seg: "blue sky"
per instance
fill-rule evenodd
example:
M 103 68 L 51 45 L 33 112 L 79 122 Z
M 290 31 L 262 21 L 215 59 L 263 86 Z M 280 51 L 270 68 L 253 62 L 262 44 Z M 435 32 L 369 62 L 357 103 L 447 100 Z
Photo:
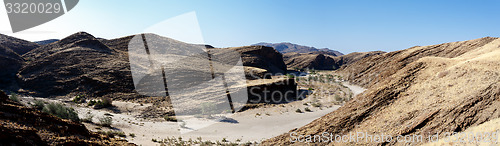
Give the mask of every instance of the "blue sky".
M 202 0 L 190 1 L 184 0 L 148 1 L 126 0 L 80 0 L 79 4 L 67 14 L 57 19 L 29 30 L 14 34 L 10 33 L 10 26 L 2 9 L 0 17 L 0 33 L 6 34 L 33 41 L 54 38 L 61 38 L 78 31 L 86 31 L 98 37 L 109 38 L 114 38 L 139 33 L 146 28 L 164 20 L 195 10 L 205 43 L 218 47 L 229 47 L 249 45 L 260 42 L 290 42 L 320 48 L 328 48 L 338 50 L 344 53 L 380 50 L 385 51 L 392 51 L 404 49 L 411 47 L 474 39 L 489 36 L 500 37 L 500 1 L 462 1 L 458 0 L 440 1 L 388 1 L 384 0 L 370 1 L 351 0 L 347 1 L 307 0 L 248 0 L 244 1 L 226 0 Z

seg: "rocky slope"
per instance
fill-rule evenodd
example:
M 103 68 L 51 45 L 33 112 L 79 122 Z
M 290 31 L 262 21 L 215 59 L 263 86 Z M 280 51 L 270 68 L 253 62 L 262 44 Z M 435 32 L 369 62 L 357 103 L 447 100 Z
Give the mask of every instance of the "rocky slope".
M 31 42 L 13 37 L 1 34 L 0 35 L 0 45 L 7 47 L 11 49 L 15 52 L 20 55 L 22 55 L 40 46 L 37 43 Z
M 0 45 L 0 66 L 4 69 L 0 73 L 0 89 L 15 91 L 16 91 L 18 87 L 16 79 L 16 75 L 17 71 L 21 68 L 24 63 L 24 61 L 19 55 L 9 48 L 8 48 L 4 46 Z
M 392 75 L 410 63 L 424 57 L 436 57 L 451 58 L 459 56 L 467 52 L 472 52 L 496 39 L 496 38 L 487 37 L 466 41 L 457 42 L 426 46 L 418 46 L 403 50 L 391 52 L 385 54 L 368 57 L 357 62 L 340 70 L 344 77 L 352 82 L 365 87 L 368 88 Z
M 341 72 L 353 72 L 349 78 L 370 88 L 347 103 L 336 111 L 322 117 L 303 127 L 289 131 L 307 135 L 320 135 L 324 132 L 341 135 L 349 135 L 349 133 L 365 132 L 372 135 L 379 134 L 390 135 L 395 138 L 399 135 L 405 136 L 422 135 L 424 140 L 410 143 L 399 143 L 395 140 L 374 142 L 364 138 L 356 144 L 382 145 L 389 144 L 393 145 L 416 144 L 421 144 L 429 141 L 428 136 L 438 133 L 439 137 L 445 137 L 444 132 L 459 132 L 500 117 L 500 39 L 488 37 L 474 40 L 420 47 L 416 47 L 366 58 L 342 69 Z M 277 137 L 267 140 L 262 144 L 291 144 L 289 132 Z M 354 144 L 348 142 L 344 145 Z M 329 143 L 316 143 L 323 145 Z
M 325 52 L 333 56 L 339 56 L 343 55 L 341 52 L 333 50 L 331 50 L 327 48 L 318 49 L 314 47 L 304 46 L 290 43 L 286 42 L 278 43 L 266 43 L 262 42 L 252 45 L 253 46 L 263 46 L 272 47 L 278 51 L 279 52 L 283 54 L 291 52 L 300 53 L 320 52 Z
M 297 53 L 293 52 L 284 54 L 284 59 L 287 66 L 289 70 L 305 69 L 305 68 L 321 70 L 333 70 L 338 69 L 343 66 L 345 66 L 367 57 L 375 55 L 379 55 L 385 53 L 381 51 L 365 52 L 359 52 L 351 53 L 346 55 L 338 56 L 333 56 L 329 54 L 331 53 L 318 51 L 319 52 L 301 53 Z
M 89 34 L 84 32 L 79 32 L 54 43 L 40 47 L 23 55 L 30 62 L 23 66 L 18 73 L 18 77 L 21 81 L 22 88 L 32 95 L 42 97 L 67 95 L 71 93 L 98 96 L 110 96 L 115 94 L 116 97 L 132 95 L 134 93 L 128 61 L 119 53 L 113 49 L 105 45 Z
M 63 120 L 54 116 L 46 114 L 34 109 L 26 107 L 8 99 L 8 97 L 4 92 L 0 91 L 0 145 L 133 145 L 125 141 L 90 132 L 81 124 L 67 120 Z

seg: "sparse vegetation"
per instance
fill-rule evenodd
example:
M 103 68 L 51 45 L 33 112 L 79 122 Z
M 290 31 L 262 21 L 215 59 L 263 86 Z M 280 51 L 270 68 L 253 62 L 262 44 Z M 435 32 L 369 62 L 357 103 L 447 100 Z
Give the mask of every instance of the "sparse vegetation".
M 32 107 L 38 110 L 42 110 L 44 108 L 45 104 L 43 101 L 39 100 L 34 100 L 33 105 L 32 103 Z
M 85 101 L 85 96 L 81 95 L 78 95 L 74 97 L 72 101 L 73 102 L 78 104 L 86 102 Z
M 294 112 L 299 113 L 304 113 L 299 109 L 298 109 Z
M 85 116 L 81 119 L 82 121 L 83 122 L 90 123 L 94 122 L 92 120 L 94 116 L 90 111 L 88 111 Z
M 58 103 L 50 103 L 46 105 L 45 106 L 42 110 L 44 112 L 58 117 L 64 119 L 69 119 L 73 121 L 80 121 L 78 115 L 73 108 L 66 107 L 62 104 Z
M 312 112 L 312 110 L 311 110 L 307 107 L 303 110 L 307 112 Z
M 166 115 L 165 117 L 164 115 L 164 119 L 167 121 L 173 122 L 177 122 L 177 120 L 175 116 L 170 116 Z
M 99 121 L 99 125 L 105 127 L 111 127 L 112 123 L 112 117 L 107 116 L 103 116 L 105 117 L 102 117 L 98 119 Z
M 126 134 L 122 131 L 116 131 L 110 130 L 112 131 L 98 131 L 97 133 L 105 135 L 109 137 L 113 137 L 117 136 L 122 137 L 126 137 Z
M 310 104 L 314 107 L 321 107 L 321 103 L 317 102 L 313 103 Z
M 113 106 L 112 103 L 112 99 L 107 97 L 103 97 L 105 98 L 101 98 L 101 100 L 90 100 L 87 105 L 90 106 L 94 106 L 95 109 L 97 109 L 109 107 Z
M 18 95 L 14 93 L 11 93 L 9 99 L 11 100 L 19 103 L 20 101 Z
M 129 136 L 133 138 L 135 138 L 137 136 L 133 133 L 129 133 Z

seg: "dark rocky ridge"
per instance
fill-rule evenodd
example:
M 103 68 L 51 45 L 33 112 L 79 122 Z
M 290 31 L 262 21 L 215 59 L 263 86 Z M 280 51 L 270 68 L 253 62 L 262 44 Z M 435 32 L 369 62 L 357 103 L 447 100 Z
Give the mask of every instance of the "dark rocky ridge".
M 24 40 L 9 36 L 1 34 L 0 35 L 0 45 L 7 47 L 11 49 L 15 52 L 20 55 L 22 55 L 40 46 L 36 43 Z
M 375 55 L 379 55 L 385 53 L 381 51 L 365 52 L 359 52 L 351 53 L 346 55 L 338 56 L 333 56 L 328 52 L 324 52 L 318 51 L 320 52 L 301 53 L 297 53 L 293 52 L 284 54 L 284 59 L 287 66 L 289 70 L 306 69 L 329 70 L 334 70 L 339 68 L 350 64 L 367 57 Z
M 305 46 L 289 43 L 285 42 L 281 43 L 267 43 L 261 42 L 263 43 L 258 43 L 251 46 L 263 46 L 272 47 L 282 54 L 293 52 L 298 53 L 302 53 L 321 52 L 326 52 L 330 55 L 334 56 L 338 56 L 345 55 L 338 51 L 332 50 L 331 50 L 327 48 L 318 49 L 314 47 Z
M 19 55 L 9 48 L 8 48 L 4 46 L 0 45 L 0 66 L 2 67 L 2 71 L 0 73 L 0 89 L 15 91 L 17 90 L 18 86 L 16 79 L 16 75 L 17 71 L 21 68 L 24 63 L 24 61 Z
M 95 96 L 109 96 L 113 94 L 122 94 L 133 95 L 133 88 L 128 60 L 115 50 L 103 44 L 91 35 L 84 32 L 79 32 L 54 43 L 40 47 L 25 54 L 23 57 L 31 61 L 19 70 L 18 77 L 21 81 L 21 87 L 36 96 L 46 97 L 51 96 L 60 96 L 72 93 L 91 94 Z
M 269 72 L 274 74 L 278 73 L 282 74 L 282 75 L 286 73 L 286 66 L 284 62 L 283 63 L 283 58 L 282 54 L 281 54 L 271 47 L 259 46 L 247 46 L 243 47 L 226 48 L 224 49 L 228 49 L 236 51 L 241 53 L 241 55 L 242 61 L 244 66 L 248 66 L 260 68 L 268 70 Z

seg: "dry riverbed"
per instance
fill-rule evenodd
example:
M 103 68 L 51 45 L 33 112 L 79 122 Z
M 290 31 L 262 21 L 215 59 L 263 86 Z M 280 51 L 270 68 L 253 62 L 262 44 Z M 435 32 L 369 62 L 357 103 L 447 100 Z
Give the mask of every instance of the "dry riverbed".
M 139 118 L 148 107 L 152 106 L 152 104 L 142 104 L 119 101 L 114 101 L 112 109 L 94 109 L 84 104 L 74 104 L 68 99 L 53 99 L 26 97 L 22 97 L 23 103 L 29 103 L 34 101 L 34 99 L 46 102 L 60 102 L 72 107 L 77 111 L 81 119 L 93 116 L 92 123 L 83 123 L 90 131 L 120 131 L 126 134 L 124 138 L 133 143 L 140 145 L 160 145 L 159 141 L 169 138 L 175 138 L 182 137 L 182 141 L 197 140 L 210 141 L 214 142 L 218 141 L 221 142 L 225 141 L 239 143 L 257 143 L 261 141 L 281 134 L 287 132 L 292 129 L 301 127 L 324 115 L 325 115 L 339 108 L 343 102 L 332 101 L 332 98 L 325 98 L 325 96 L 336 95 L 352 96 L 361 93 L 365 89 L 347 83 L 337 82 L 338 84 L 306 82 L 308 83 L 303 84 L 299 82 L 299 87 L 301 91 L 311 93 L 305 99 L 284 104 L 274 105 L 268 105 L 255 109 L 251 109 L 233 114 L 228 114 L 212 115 L 212 117 L 195 117 L 191 116 L 175 117 L 182 122 L 169 122 L 162 118 Z M 102 127 L 98 125 L 99 119 L 105 117 L 111 117 L 113 120 L 111 127 Z M 318 88 L 327 86 L 327 88 Z

